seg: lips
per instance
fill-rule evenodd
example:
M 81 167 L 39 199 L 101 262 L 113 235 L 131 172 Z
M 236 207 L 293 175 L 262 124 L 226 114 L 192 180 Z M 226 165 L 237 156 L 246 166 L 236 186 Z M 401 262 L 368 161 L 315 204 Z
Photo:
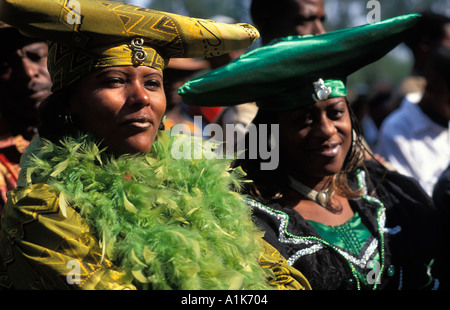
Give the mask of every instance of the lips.
M 34 92 L 29 95 L 30 98 L 36 100 L 41 100 L 41 101 L 50 95 L 52 93 L 48 90 L 41 90 Z
M 327 157 L 335 157 L 339 152 L 341 148 L 341 144 L 339 143 L 330 143 L 320 146 L 319 148 L 315 148 L 311 151 L 316 154 Z
M 129 117 L 123 120 L 119 123 L 123 126 L 128 126 L 140 129 L 146 129 L 152 126 L 154 122 L 152 118 L 151 117 L 142 115 L 143 116 Z

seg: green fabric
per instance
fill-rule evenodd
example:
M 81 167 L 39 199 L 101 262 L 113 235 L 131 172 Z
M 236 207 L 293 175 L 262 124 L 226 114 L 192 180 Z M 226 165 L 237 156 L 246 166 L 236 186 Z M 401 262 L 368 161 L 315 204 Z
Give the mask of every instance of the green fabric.
M 342 86 L 332 87 L 334 93 L 330 96 L 340 96 L 346 93 L 344 89 L 347 77 L 352 73 L 382 57 L 405 39 L 412 31 L 421 16 L 417 14 L 411 14 L 393 18 L 380 22 L 336 31 L 314 36 L 295 36 L 283 38 L 269 45 L 258 48 L 243 55 L 234 61 L 222 67 L 190 80 L 180 88 L 179 93 L 187 104 L 202 106 L 227 106 L 256 101 L 261 109 L 278 111 L 295 109 L 314 103 L 312 96 L 315 93 L 313 83 L 320 79 L 333 81 L 333 86 L 339 80 Z
M 358 255 L 365 244 L 371 235 L 369 230 L 362 224 L 361 218 L 357 212 L 356 212 L 352 218 L 345 223 L 341 225 L 333 226 L 326 225 L 321 223 L 310 220 L 308 221 L 319 233 L 324 240 L 340 248 L 347 250 L 353 254 Z
M 261 242 L 262 232 L 255 227 L 251 219 L 251 209 L 244 202 L 241 196 L 229 189 L 233 185 L 239 187 L 242 175 L 238 169 L 230 170 L 230 161 L 221 159 L 207 159 L 205 154 L 201 159 L 174 159 L 171 153 L 174 142 L 182 140 L 184 147 L 196 137 L 187 136 L 168 136 L 165 132 L 161 132 L 150 153 L 143 155 L 125 155 L 111 159 L 88 135 L 77 139 L 67 138 L 61 147 L 45 140 L 35 139 L 31 145 L 27 157 L 23 160 L 21 175 L 28 184 L 48 184 L 61 193 L 58 205 L 64 215 L 64 209 L 77 208 L 97 240 L 101 241 L 102 255 L 112 261 L 124 274 L 124 283 L 131 283 L 139 289 L 271 289 L 267 279 L 274 274 L 258 265 L 259 256 L 264 252 Z
M 169 59 L 173 57 L 212 57 L 247 48 L 259 37 L 258 31 L 250 24 L 227 24 L 201 19 L 187 17 L 171 13 L 157 11 L 115 1 L 101 0 L 79 0 L 70 2 L 63 0 L 1 0 L 0 5 L 0 20 L 19 29 L 25 35 L 36 37 L 50 41 L 49 56 L 49 69 L 54 86 L 54 91 L 70 84 L 97 68 L 122 65 L 145 65 L 164 70 Z M 143 49 L 147 54 L 145 61 L 136 62 L 134 57 L 139 49 L 131 47 L 131 40 L 138 37 L 144 39 Z
M 355 212 L 354 216 L 342 225 L 332 226 L 326 225 L 309 219 L 308 222 L 320 235 L 325 241 L 337 247 L 354 254 L 357 258 L 361 251 L 368 241 L 371 234 L 367 227 L 362 222 L 362 220 L 358 212 Z M 358 276 L 362 283 L 367 284 L 367 274 L 362 274 L 357 272 Z M 379 262 L 380 258 L 379 252 L 373 259 Z

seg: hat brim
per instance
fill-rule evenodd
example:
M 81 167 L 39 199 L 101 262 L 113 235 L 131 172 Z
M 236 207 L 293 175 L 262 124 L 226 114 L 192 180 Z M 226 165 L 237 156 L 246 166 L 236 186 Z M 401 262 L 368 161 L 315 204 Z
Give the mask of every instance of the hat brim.
M 179 93 L 187 104 L 203 106 L 227 106 L 263 100 L 289 98 L 290 106 L 294 101 L 299 106 L 313 102 L 311 96 L 314 90 L 311 84 L 320 78 L 345 81 L 348 75 L 369 64 L 379 59 L 404 40 L 419 19 L 420 14 L 408 14 L 377 23 L 360 26 L 336 31 L 314 36 L 295 36 L 283 38 L 272 44 L 258 48 L 243 55 L 223 67 L 207 73 L 189 81 L 179 89 Z M 309 88 L 307 102 L 303 103 L 305 88 Z M 278 108 L 285 109 L 294 107 L 284 107 L 279 99 Z

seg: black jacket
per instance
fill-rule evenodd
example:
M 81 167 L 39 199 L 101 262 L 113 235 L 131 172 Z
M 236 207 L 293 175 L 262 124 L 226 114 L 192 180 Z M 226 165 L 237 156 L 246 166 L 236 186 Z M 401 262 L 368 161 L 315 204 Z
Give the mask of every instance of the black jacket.
M 436 275 L 431 275 L 428 268 L 434 259 L 440 260 L 439 248 L 443 246 L 440 219 L 429 197 L 414 180 L 391 171 L 387 171 L 380 165 L 368 162 L 365 170 L 359 168 L 352 180 L 351 186 L 366 187 L 366 192 L 362 199 L 351 201 L 352 208 L 359 213 L 364 224 L 371 231 L 372 235 L 358 256 L 337 248 L 323 240 L 316 230 L 294 210 L 274 202 L 266 206 L 254 200 L 247 200 L 254 209 L 254 220 L 266 232 L 265 239 L 281 252 L 290 264 L 302 272 L 309 281 L 313 289 L 325 290 L 350 289 L 406 289 L 437 288 L 443 279 L 436 279 Z M 375 271 L 366 268 L 378 252 L 382 260 Z M 355 271 L 367 276 L 367 284 L 357 277 Z M 371 193 L 376 187 L 376 193 Z

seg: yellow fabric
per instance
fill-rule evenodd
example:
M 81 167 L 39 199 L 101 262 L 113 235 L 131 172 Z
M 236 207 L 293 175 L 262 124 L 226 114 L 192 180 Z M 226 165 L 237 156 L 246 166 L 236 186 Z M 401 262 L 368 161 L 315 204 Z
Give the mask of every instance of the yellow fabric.
M 124 44 L 107 48 L 92 49 L 89 54 L 78 50 L 68 48 L 61 44 L 56 42 L 48 41 L 48 68 L 53 84 L 52 90 L 56 91 L 77 81 L 84 76 L 98 69 L 114 66 L 129 65 L 145 65 L 162 71 L 165 66 L 166 61 L 152 48 L 144 46 L 142 49 L 147 54 L 144 62 L 138 62 L 134 60 L 134 51 L 129 44 Z
M 264 268 L 271 268 L 275 275 L 275 278 L 270 280 L 269 284 L 276 286 L 280 290 L 310 290 L 312 289 L 308 281 L 302 273 L 296 269 L 290 266 L 282 255 L 272 246 L 263 240 L 264 252 L 261 256 L 259 264 Z
M 253 26 L 246 24 L 227 24 L 201 19 L 187 17 L 176 14 L 157 11 L 115 1 L 101 0 L 41 0 L 37 1 L 21 0 L 0 0 L 0 20 L 19 29 L 25 35 L 42 38 L 49 41 L 49 69 L 54 85 L 54 91 L 68 85 L 97 68 L 122 65 L 146 65 L 162 70 L 166 67 L 170 58 L 189 58 L 217 56 L 248 47 L 259 37 L 259 33 Z M 138 38 L 144 40 L 142 47 L 132 46 L 132 40 Z M 147 55 L 143 61 L 136 61 L 136 55 L 143 50 Z
M 8 287 L 12 285 L 17 289 L 83 289 L 87 290 L 128 289 L 136 289 L 133 285 L 126 283 L 122 274 L 107 257 L 103 256 L 99 241 L 94 238 L 88 225 L 78 212 L 71 208 L 59 208 L 59 192 L 49 185 L 43 184 L 35 184 L 12 192 L 4 211 L 2 219 L 0 235 L 0 287 Z M 285 260 L 275 248 L 264 242 L 264 252 L 260 258 L 260 266 L 273 270 L 274 278 L 269 280 L 269 284 L 280 290 L 291 290 L 311 289 L 308 282 L 301 273 L 288 265 Z
M 8 286 L 8 281 L 12 281 L 14 288 L 21 289 L 135 289 L 132 285 L 124 283 L 123 276 L 107 258 L 102 259 L 102 252 L 96 239 L 92 236 L 89 227 L 77 212 L 71 208 L 66 208 L 64 213 L 59 207 L 59 193 L 49 186 L 42 184 L 37 184 L 20 190 L 13 191 L 4 209 L 2 220 L 0 236 L 0 255 L 3 269 L 8 273 L 0 276 L 2 286 Z

